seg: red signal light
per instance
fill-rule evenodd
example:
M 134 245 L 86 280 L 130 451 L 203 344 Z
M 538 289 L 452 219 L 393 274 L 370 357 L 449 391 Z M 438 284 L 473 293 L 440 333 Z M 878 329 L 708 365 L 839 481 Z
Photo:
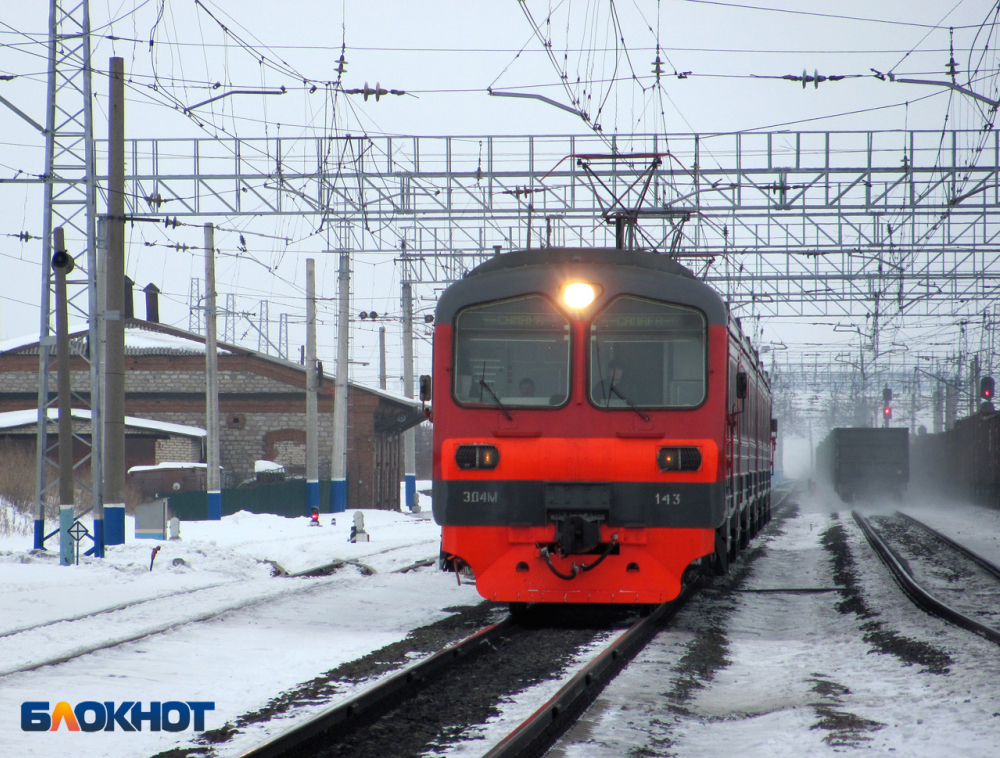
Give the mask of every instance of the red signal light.
M 311 510 L 310 517 L 310 526 L 320 526 L 319 519 L 320 515 L 319 508 L 314 506 Z
M 883 408 L 883 416 L 886 420 L 891 419 L 892 415 L 892 412 L 891 407 L 887 406 Z

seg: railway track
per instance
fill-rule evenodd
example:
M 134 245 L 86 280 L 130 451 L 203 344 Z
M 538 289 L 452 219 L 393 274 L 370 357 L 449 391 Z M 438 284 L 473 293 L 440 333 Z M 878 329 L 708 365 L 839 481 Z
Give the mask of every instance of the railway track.
M 448 710 L 449 694 L 483 688 L 490 671 L 499 686 L 489 696 L 501 702 L 514 693 L 504 690 L 504 683 L 515 682 L 514 691 L 522 688 L 518 676 L 509 674 L 525 660 L 538 666 L 530 651 L 547 650 L 555 640 L 565 640 L 579 649 L 596 642 L 607 629 L 600 625 L 590 630 L 572 622 L 562 627 L 550 627 L 552 609 L 544 609 L 545 619 L 529 612 L 524 623 L 516 623 L 510 616 L 439 652 L 392 675 L 350 699 L 343 701 L 241 753 L 241 758 L 276 758 L 293 755 L 329 758 L 333 756 L 367 756 L 417 753 L 439 746 L 431 732 L 436 730 L 457 737 L 462 728 L 431 725 L 427 732 L 429 746 L 410 749 L 401 745 L 400 731 L 409 732 L 418 721 L 425 726 L 427 711 Z M 652 613 L 630 625 L 567 682 L 550 699 L 486 754 L 492 758 L 541 754 L 582 714 L 609 680 L 615 676 L 683 604 L 691 592 L 690 588 L 679 600 L 659 606 Z
M 367 576 L 377 572 L 356 560 L 342 560 L 292 574 L 278 574 L 291 578 L 319 577 L 305 584 L 269 584 L 263 589 L 257 580 L 239 580 L 214 584 L 131 601 L 68 617 L 50 620 L 0 633 L 0 678 L 66 662 L 93 653 L 114 648 L 197 623 L 324 588 L 339 580 L 325 578 L 346 566 L 354 566 Z M 438 559 L 428 558 L 387 573 L 404 573 L 424 565 L 431 565 Z M 113 615 L 118 633 L 109 640 L 106 621 L 100 617 Z M 380 550 L 376 555 L 411 546 Z M 36 644 L 24 645 L 24 639 L 37 640 Z M 45 651 L 44 656 L 34 656 L 33 651 Z
M 501 667 L 517 665 L 518 652 L 544 646 L 539 636 L 551 629 L 532 629 L 530 611 L 526 627 L 515 623 L 509 618 L 397 673 L 357 695 L 328 708 L 312 718 L 275 735 L 240 754 L 240 758 L 285 758 L 289 756 L 366 758 L 370 756 L 423 754 L 443 747 L 451 739 L 462 739 L 463 731 L 485 722 L 491 713 L 485 713 L 479 722 L 466 718 L 464 727 L 440 725 L 426 732 L 422 740 L 406 742 L 415 724 L 426 726 L 425 720 L 439 717 L 452 700 L 464 698 L 477 687 L 477 676 L 502 678 Z M 677 600 L 658 606 L 647 616 L 636 621 L 598 653 L 531 714 L 491 747 L 485 758 L 526 758 L 543 755 L 580 717 L 608 684 L 694 595 L 697 585 L 685 589 Z M 518 686 L 508 692 L 498 691 L 493 695 L 497 702 L 505 701 L 525 687 Z M 774 507 L 779 508 L 793 491 L 791 486 L 780 492 Z M 504 648 L 515 648 L 505 663 L 498 659 Z M 425 704 L 408 707 L 406 703 L 422 699 Z M 463 674 L 461 667 L 474 669 Z
M 698 584 L 683 589 L 681 596 L 675 601 L 661 605 L 647 618 L 640 620 L 578 673 L 565 683 L 556 694 L 485 754 L 484 758 L 541 758 L 567 730 L 579 719 L 608 683 L 616 676 L 695 594 Z M 774 493 L 779 496 L 771 511 L 777 511 L 794 491 L 794 484 Z
M 406 748 L 400 743 L 399 724 L 406 731 L 432 713 L 435 718 L 450 702 L 441 692 L 428 692 L 436 683 L 447 679 L 447 689 L 459 698 L 476 686 L 477 676 L 498 675 L 503 662 L 493 660 L 493 654 L 511 647 L 526 651 L 542 645 L 540 635 L 551 629 L 532 629 L 530 611 L 524 627 L 509 618 L 483 630 L 421 662 L 399 671 L 354 697 L 337 704 L 239 754 L 241 758 L 285 758 L 292 755 L 319 758 L 421 754 L 443 746 L 432 739 Z M 694 594 L 696 587 L 687 587 L 678 600 L 658 606 L 649 615 L 634 622 L 565 683 L 548 700 L 489 749 L 485 758 L 525 758 L 542 755 L 590 706 L 608 682 L 612 680 Z M 405 702 L 422 697 L 431 707 L 405 709 Z M 782 490 L 773 508 L 779 508 L 792 493 L 791 486 Z M 496 700 L 504 700 L 524 688 L 519 686 L 510 692 L 496 692 Z M 470 667 L 478 658 L 478 670 L 463 675 L 457 670 L 464 665 Z M 461 730 L 451 729 L 450 737 L 459 738 Z M 517 661 L 517 652 L 508 654 L 508 660 Z M 476 721 L 467 721 L 468 726 L 477 727 Z M 582 612 L 594 614 L 593 607 Z
M 545 635 L 557 635 L 566 642 L 560 650 L 566 660 L 593 645 L 601 650 L 580 669 L 568 679 L 541 705 L 490 748 L 486 758 L 524 758 L 543 755 L 580 717 L 604 688 L 681 608 L 695 592 L 697 585 L 685 589 L 678 600 L 655 607 L 647 616 L 635 620 L 614 639 L 600 638 L 606 628 L 583 629 L 565 624 L 568 611 L 556 608 L 531 609 L 516 621 L 510 617 L 481 630 L 427 658 L 388 675 L 362 691 L 339 702 L 239 753 L 240 758 L 337 757 L 365 758 L 388 755 L 412 755 L 432 753 L 457 740 L 466 739 L 499 712 L 498 704 L 507 703 L 534 683 L 559 677 L 559 667 L 547 662 L 545 672 L 531 681 L 532 673 L 518 674 L 557 649 Z M 791 486 L 777 492 L 776 509 L 792 494 Z M 593 619 L 595 607 L 578 608 L 581 618 Z M 467 702 L 484 700 L 482 689 L 488 689 L 489 706 Z M 623 609 L 613 611 L 621 618 Z
M 573 725 L 593 702 L 604 688 L 642 649 L 655 635 L 686 603 L 694 592 L 693 588 L 685 588 L 678 600 L 658 606 L 653 613 L 637 622 L 568 681 L 543 705 L 485 754 L 484 758 L 526 758 L 543 755 L 569 727 Z
M 852 514 L 868 541 L 905 593 L 924 610 L 1000 645 L 1000 568 L 951 539 L 914 518 L 898 512 L 892 516 L 867 519 L 855 510 Z

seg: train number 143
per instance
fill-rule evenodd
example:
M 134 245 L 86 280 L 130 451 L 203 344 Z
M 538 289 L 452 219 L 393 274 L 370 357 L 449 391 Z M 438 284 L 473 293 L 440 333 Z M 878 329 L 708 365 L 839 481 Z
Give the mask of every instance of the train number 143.
M 655 497 L 657 505 L 680 505 L 681 501 L 680 494 L 676 493 L 657 493 Z

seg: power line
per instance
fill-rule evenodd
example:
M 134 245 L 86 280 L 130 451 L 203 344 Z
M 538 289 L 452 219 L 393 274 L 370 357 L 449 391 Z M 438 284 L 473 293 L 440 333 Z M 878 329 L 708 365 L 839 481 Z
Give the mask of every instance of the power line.
M 673 0 L 677 2 L 682 2 L 699 5 L 707 5 L 801 16 L 805 16 L 880 24 L 931 29 L 945 29 L 939 24 L 928 24 L 910 21 L 904 21 L 819 12 L 778 8 L 738 3 L 723 2 L 719 0 Z M 978 24 L 953 26 L 957 29 L 972 29 L 977 28 Z

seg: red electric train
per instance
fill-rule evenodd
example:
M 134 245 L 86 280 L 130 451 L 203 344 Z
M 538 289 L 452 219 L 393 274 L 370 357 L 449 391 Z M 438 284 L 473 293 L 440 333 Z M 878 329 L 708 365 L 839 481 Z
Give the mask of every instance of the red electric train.
M 433 513 L 442 530 L 442 556 L 452 567 L 469 567 L 484 598 L 512 603 L 659 603 L 674 599 L 696 571 L 728 572 L 729 564 L 769 518 L 772 441 L 770 386 L 758 356 L 720 296 L 676 261 L 656 253 L 610 249 L 543 248 L 498 255 L 443 292 L 436 310 L 433 367 Z

